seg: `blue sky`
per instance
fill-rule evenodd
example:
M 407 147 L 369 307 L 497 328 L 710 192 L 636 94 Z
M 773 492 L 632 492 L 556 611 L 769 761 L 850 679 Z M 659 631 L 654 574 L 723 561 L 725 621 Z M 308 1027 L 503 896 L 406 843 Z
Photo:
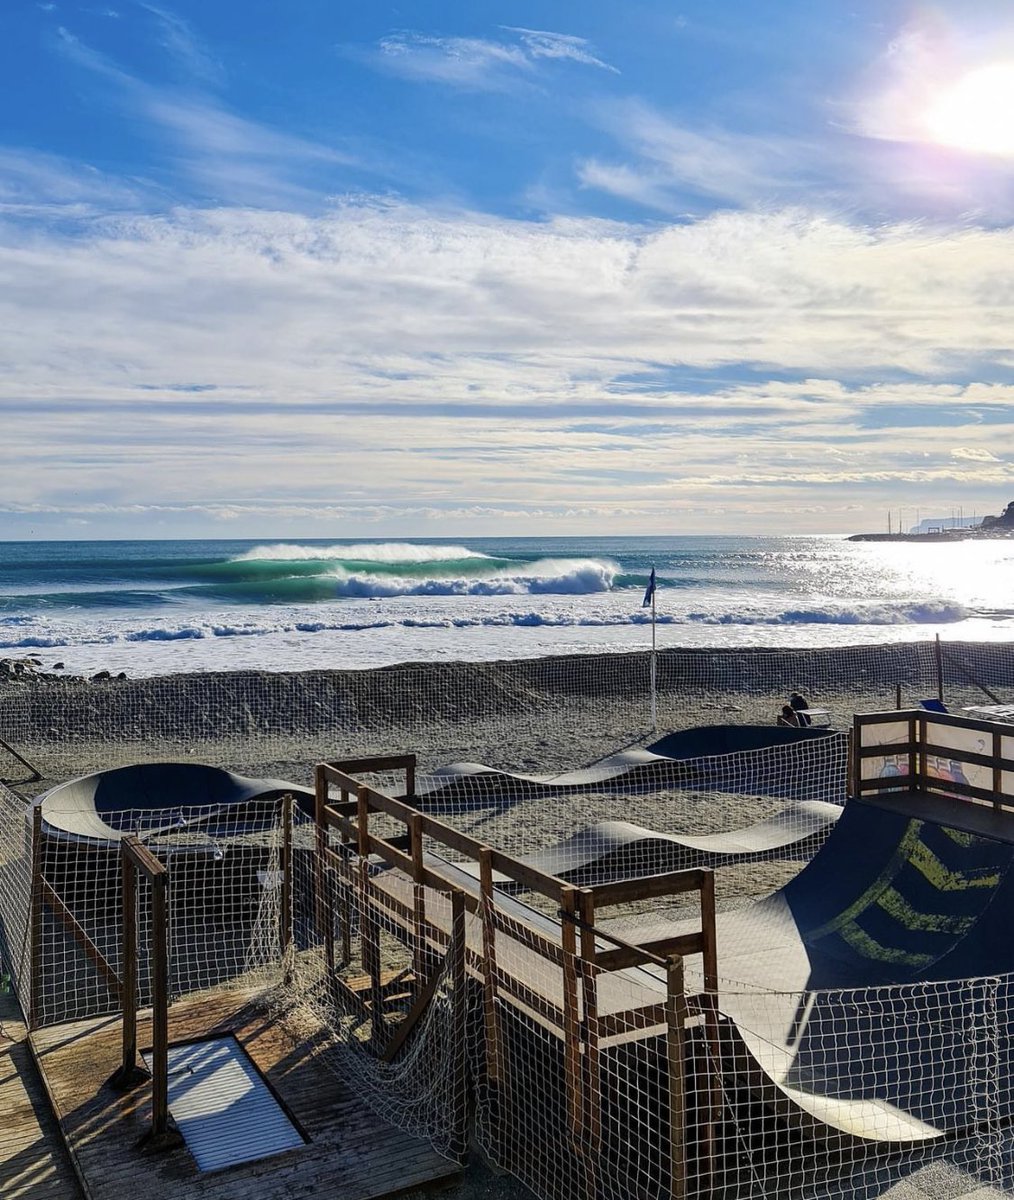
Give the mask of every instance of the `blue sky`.
M 95 3 L 7 0 L 0 15 L 0 414 L 5 452 L 0 480 L 0 537 L 305 536 L 837 531 L 884 527 L 888 508 L 999 511 L 1014 495 L 1014 132 L 1014 11 L 995 3 L 623 3 L 341 5 L 318 0 Z

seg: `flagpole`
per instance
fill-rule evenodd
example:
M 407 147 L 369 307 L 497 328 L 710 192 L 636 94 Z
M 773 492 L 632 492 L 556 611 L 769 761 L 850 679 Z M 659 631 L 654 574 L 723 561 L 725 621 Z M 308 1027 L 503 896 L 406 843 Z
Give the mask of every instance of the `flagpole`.
M 653 732 L 657 732 L 657 678 L 656 655 L 656 587 L 652 587 L 651 600 L 651 616 L 652 642 L 650 675 L 651 697 L 651 716 Z M 653 564 L 652 573 L 654 578 L 655 568 Z

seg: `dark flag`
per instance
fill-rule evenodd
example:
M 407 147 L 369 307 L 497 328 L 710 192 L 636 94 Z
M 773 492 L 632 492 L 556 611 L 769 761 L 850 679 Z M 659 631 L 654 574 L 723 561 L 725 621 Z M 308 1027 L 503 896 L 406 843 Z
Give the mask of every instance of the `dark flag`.
M 656 572 L 653 565 L 642 604 L 642 607 L 649 607 L 652 603 L 656 589 Z

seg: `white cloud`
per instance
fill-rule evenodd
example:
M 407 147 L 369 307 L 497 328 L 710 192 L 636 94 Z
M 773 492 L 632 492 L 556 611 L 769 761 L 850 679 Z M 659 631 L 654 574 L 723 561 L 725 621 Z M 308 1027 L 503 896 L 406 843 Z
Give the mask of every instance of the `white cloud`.
M 633 510 L 664 523 L 667 514 L 699 503 L 833 508 L 879 490 L 958 487 L 1005 493 L 1014 474 L 997 447 L 1014 444 L 1014 387 L 954 381 L 1011 366 L 1009 273 L 1014 231 L 896 226 L 873 229 L 798 214 L 728 214 L 659 230 L 580 220 L 536 224 L 381 203 L 348 203 L 324 217 L 224 209 L 94 222 L 73 235 L 27 222 L 0 224 L 0 356 L 9 366 L 0 382 L 6 463 L 0 502 L 87 513 L 88 505 L 121 507 L 142 495 L 154 504 L 243 512 L 266 489 L 273 509 L 376 506 L 392 512 Z
M 187 74 L 208 83 L 219 84 L 224 80 L 224 70 L 221 63 L 216 59 L 186 20 L 170 10 L 142 0 L 138 0 L 140 6 L 154 17 L 158 24 L 162 45 L 174 60 L 182 66 Z
M 598 67 L 614 73 L 619 73 L 617 69 L 599 58 L 594 52 L 588 40 L 577 36 L 529 29 L 521 27 L 501 26 L 502 29 L 519 34 L 529 54 L 533 59 L 544 58 L 570 60 L 582 64 Z
M 217 202 L 272 206 L 319 207 L 321 196 L 334 188 L 321 185 L 321 174 L 329 186 L 335 167 L 364 166 L 361 156 L 339 144 L 327 145 L 255 122 L 229 111 L 217 98 L 200 89 L 159 87 L 134 77 L 66 29 L 58 30 L 61 53 L 109 84 L 130 117 L 147 119 L 153 136 L 169 140 L 168 155 L 175 169 Z M 172 24 L 171 14 L 144 5 L 170 24 L 175 36 L 183 39 L 186 26 Z
M 131 180 L 110 176 L 89 164 L 65 160 L 57 156 L 19 148 L 0 146 L 0 212 L 23 217 L 78 218 L 103 215 L 112 210 L 122 211 L 140 207 L 155 198 L 164 199 L 154 184 L 137 179 Z
M 379 45 L 380 62 L 394 73 L 413 79 L 434 81 L 450 85 L 484 90 L 502 87 L 504 82 L 498 71 L 504 68 L 525 71 L 530 70 L 531 62 L 521 48 L 475 38 L 442 38 L 413 33 L 401 33 L 382 39 Z
M 444 37 L 412 31 L 402 31 L 381 39 L 375 55 L 365 55 L 366 59 L 390 72 L 407 78 L 474 90 L 503 90 L 533 77 L 540 60 L 568 61 L 615 72 L 613 68 L 598 58 L 586 39 L 564 34 L 501 26 L 505 32 L 518 35 L 513 41 L 459 37 Z M 345 52 L 364 57 L 361 51 L 346 47 Z

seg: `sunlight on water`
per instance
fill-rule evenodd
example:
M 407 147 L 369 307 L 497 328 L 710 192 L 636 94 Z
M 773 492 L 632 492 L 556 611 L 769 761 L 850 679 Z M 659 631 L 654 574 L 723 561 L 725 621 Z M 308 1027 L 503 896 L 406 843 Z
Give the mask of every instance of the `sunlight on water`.
M 402 661 L 506 658 L 548 654 L 642 649 L 650 640 L 651 611 L 642 604 L 648 572 L 657 568 L 656 631 L 658 646 L 823 646 L 931 638 L 936 631 L 951 639 L 990 640 L 1014 637 L 1014 542 L 851 543 L 839 538 L 683 538 L 466 539 L 451 543 L 305 542 L 8 543 L 0 560 L 0 656 L 38 652 L 81 672 L 107 668 L 136 675 L 203 669 L 371 666 Z

